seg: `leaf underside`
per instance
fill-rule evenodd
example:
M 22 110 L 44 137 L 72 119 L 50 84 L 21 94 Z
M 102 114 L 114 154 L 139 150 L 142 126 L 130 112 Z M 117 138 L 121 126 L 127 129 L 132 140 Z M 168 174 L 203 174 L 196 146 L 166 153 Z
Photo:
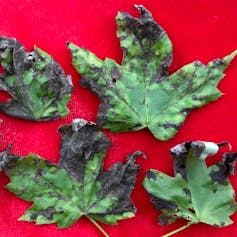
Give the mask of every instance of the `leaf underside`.
M 235 162 L 237 158 L 237 153 L 225 153 L 221 162 L 218 163 L 207 168 L 205 161 L 205 158 L 217 152 L 219 148 L 217 144 L 208 142 L 188 142 L 178 145 L 171 149 L 171 153 L 174 160 L 174 167 L 175 177 L 171 177 L 157 170 L 149 170 L 144 180 L 143 184 L 150 196 L 156 210 L 163 212 L 159 217 L 159 223 L 162 225 L 169 224 L 175 222 L 179 217 L 187 220 L 191 223 L 195 223 L 202 222 L 214 226 L 220 227 L 232 224 L 232 220 L 229 218 L 237 209 L 237 205 L 234 198 L 234 191 L 228 179 L 229 174 L 233 174 Z
M 191 110 L 204 105 L 211 101 L 215 100 L 221 96 L 221 92 L 218 90 L 217 85 L 224 76 L 223 72 L 237 52 L 236 51 L 223 59 L 216 59 L 210 62 L 206 65 L 198 61 L 186 65 L 169 76 L 169 66 L 172 61 L 172 44 L 167 34 L 153 19 L 151 13 L 142 6 L 137 6 L 141 13 L 141 17 L 138 19 L 133 17 L 127 13 L 121 12 L 116 17 L 118 28 L 117 34 L 123 51 L 123 59 L 121 65 L 111 59 L 107 58 L 103 61 L 87 50 L 79 47 L 72 43 L 68 43 L 68 47 L 72 54 L 73 64 L 78 73 L 82 75 L 81 85 L 95 92 L 100 98 L 101 102 L 97 117 L 99 126 L 107 128 L 116 133 L 126 131 L 132 131 L 147 128 L 151 131 L 156 138 L 164 141 L 173 137 Z
M 69 112 L 67 104 L 71 96 L 72 86 L 70 76 L 66 77 L 64 71 L 54 60 L 51 56 L 37 47 L 35 47 L 33 52 L 26 52 L 22 44 L 15 39 L 14 38 L 0 37 L 0 63 L 5 72 L 0 75 L 0 90 L 4 90 L 13 97 L 5 103 L 0 103 L 0 111 L 12 116 L 19 118 L 31 120 L 51 120 L 66 116 Z
M 34 154 L 31 154 L 25 158 L 13 156 L 8 153 L 0 153 L 0 160 L 5 160 L 5 164 L 1 167 L 11 180 L 6 188 L 23 199 L 34 203 L 20 219 L 41 224 L 57 223 L 58 227 L 65 228 L 71 225 L 84 215 L 91 219 L 98 220 L 107 224 L 116 224 L 118 220 L 133 217 L 136 210 L 130 198 L 130 195 L 134 187 L 139 166 L 135 164 L 136 157 L 143 153 L 139 152 L 127 156 L 127 162 L 124 164 L 120 162 L 113 164 L 107 171 L 103 171 L 103 161 L 107 150 L 111 143 L 109 139 L 101 132 L 98 129 L 96 125 L 81 119 L 77 119 L 70 125 L 64 125 L 59 130 L 62 139 L 60 153 L 61 157 L 57 165 Z

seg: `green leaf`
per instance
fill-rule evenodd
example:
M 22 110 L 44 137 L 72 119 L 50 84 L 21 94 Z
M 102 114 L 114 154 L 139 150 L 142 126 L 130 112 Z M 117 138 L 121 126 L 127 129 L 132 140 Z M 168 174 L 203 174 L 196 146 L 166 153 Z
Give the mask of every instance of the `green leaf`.
M 117 224 L 117 220 L 133 217 L 136 210 L 130 198 L 130 195 L 134 187 L 139 166 L 135 164 L 136 157 L 143 153 L 139 152 L 127 156 L 127 162 L 123 165 L 120 161 L 111 166 L 107 171 L 103 171 L 103 161 L 107 150 L 111 143 L 109 139 L 101 132 L 100 132 L 95 124 L 77 118 L 72 125 L 64 125 L 59 129 L 62 139 L 60 153 L 61 157 L 57 165 L 34 154 L 30 154 L 26 158 L 13 156 L 6 152 L 0 154 L 0 166 L 12 181 L 6 186 L 9 190 L 25 200 L 33 202 L 33 204 L 21 218 L 21 220 L 32 221 L 41 224 L 57 223 L 59 228 L 65 228 L 71 225 L 84 215 L 88 217 L 94 224 L 96 219 L 107 224 Z
M 107 128 L 116 133 L 126 131 L 132 131 L 147 128 L 151 131 L 156 138 L 164 141 L 173 137 L 191 110 L 204 105 L 211 101 L 215 100 L 221 96 L 221 92 L 218 90 L 217 85 L 224 76 L 223 72 L 237 53 L 237 50 L 223 59 L 216 59 L 210 62 L 206 65 L 198 61 L 186 65 L 171 75 L 169 75 L 169 66 L 172 60 L 172 45 L 167 34 L 153 19 L 151 13 L 142 6 L 135 6 L 142 13 L 139 19 L 133 17 L 127 13 L 119 13 L 117 17 L 118 32 L 117 32 L 123 52 L 123 59 L 121 65 L 111 59 L 107 58 L 103 61 L 87 50 L 79 47 L 72 43 L 68 43 L 68 47 L 72 54 L 73 64 L 75 68 L 82 76 L 81 85 L 95 92 L 100 98 L 101 102 L 97 117 L 99 126 Z
M 51 120 L 66 116 L 69 112 L 67 104 L 70 99 L 72 90 L 72 85 L 70 76 L 66 77 L 62 68 L 56 63 L 52 57 L 42 50 L 36 47 L 35 47 L 33 52 L 26 52 L 22 44 L 15 39 L 14 38 L 0 37 L 0 62 L 5 72 L 0 75 L 0 89 L 5 91 L 13 97 L 5 103 L 0 103 L 0 111 L 12 116 L 24 119 L 35 120 Z
M 178 145 L 170 150 L 174 160 L 174 167 L 175 177 L 171 177 L 159 171 L 153 170 L 149 170 L 143 182 L 145 188 L 149 194 L 156 209 L 162 211 L 158 222 L 162 225 L 173 223 L 178 218 L 183 218 L 189 221 L 187 225 L 164 236 L 169 236 L 194 224 L 201 222 L 210 225 L 220 227 L 232 224 L 230 217 L 237 209 L 237 204 L 234 198 L 234 191 L 228 179 L 229 174 L 233 174 L 235 162 L 237 158 L 237 152 L 224 153 L 222 161 L 207 168 L 205 161 L 206 157 L 215 154 L 223 143 L 219 144 L 208 142 L 188 142 Z

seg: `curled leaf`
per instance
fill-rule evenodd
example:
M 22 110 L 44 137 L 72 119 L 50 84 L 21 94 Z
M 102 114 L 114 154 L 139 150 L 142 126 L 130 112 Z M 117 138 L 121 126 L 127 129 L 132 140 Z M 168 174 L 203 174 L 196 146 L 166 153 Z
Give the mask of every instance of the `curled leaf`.
M 169 236 L 194 224 L 201 222 L 214 226 L 222 227 L 232 224 L 230 217 L 237 209 L 237 205 L 234 198 L 234 191 L 228 179 L 229 175 L 233 174 L 235 162 L 237 158 L 237 152 L 224 153 L 222 161 L 207 168 L 205 160 L 208 156 L 212 155 L 218 152 L 220 145 L 212 142 L 206 142 L 195 141 L 179 144 L 170 150 L 174 160 L 174 169 L 175 177 L 171 177 L 157 170 L 149 170 L 143 184 L 150 196 L 156 210 L 163 211 L 159 218 L 159 223 L 163 225 L 175 222 L 177 218 L 182 218 L 189 221 L 187 225 L 164 236 Z
M 25 200 L 33 202 L 33 204 L 20 219 L 41 224 L 57 223 L 59 228 L 65 228 L 70 226 L 84 215 L 88 217 L 93 223 L 98 220 L 107 224 L 117 224 L 117 220 L 133 217 L 136 209 L 130 198 L 131 191 L 133 191 L 139 166 L 135 164 L 136 158 L 144 153 L 138 151 L 131 155 L 127 155 L 127 160 L 125 164 L 118 162 L 113 165 L 106 171 L 103 170 L 103 161 L 108 148 L 111 144 L 110 140 L 101 132 L 95 124 L 81 119 L 73 120 L 72 125 L 63 125 L 59 130 L 62 139 L 60 153 L 61 157 L 57 165 L 34 154 L 31 154 L 24 158 L 20 157 L 12 162 L 10 166 L 3 167 L 5 172 L 12 181 L 6 186 L 9 190 Z M 5 154 L 9 163 L 11 155 Z
M 136 6 L 141 14 L 140 18 L 135 18 L 125 12 L 120 12 L 116 18 L 118 29 L 117 33 L 123 52 L 123 59 L 120 65 L 112 59 L 107 58 L 104 60 L 99 59 L 96 55 L 85 49 L 79 47 L 72 43 L 68 43 L 68 47 L 72 54 L 73 64 L 78 73 L 82 75 L 81 85 L 89 89 L 98 95 L 101 101 L 97 117 L 99 127 L 109 128 L 113 132 L 133 131 L 148 128 L 156 138 L 164 141 L 173 137 L 180 127 L 191 110 L 195 109 L 215 100 L 221 96 L 221 92 L 218 90 L 217 85 L 224 76 L 223 72 L 237 53 L 236 51 L 222 59 L 216 59 L 211 61 L 206 65 L 198 61 L 186 65 L 169 76 L 169 67 L 172 61 L 172 44 L 167 34 L 160 25 L 155 22 L 150 12 L 140 5 Z
M 15 39 L 14 38 L 0 37 L 0 62 L 5 72 L 0 75 L 0 89 L 5 91 L 13 97 L 5 103 L 0 103 L 0 111 L 12 116 L 19 118 L 33 120 L 51 120 L 66 116 L 70 112 L 66 106 L 71 96 L 72 86 L 70 75 L 66 78 L 64 71 L 60 66 L 52 57 L 42 50 L 36 47 L 35 47 L 33 52 L 26 52 L 22 44 Z

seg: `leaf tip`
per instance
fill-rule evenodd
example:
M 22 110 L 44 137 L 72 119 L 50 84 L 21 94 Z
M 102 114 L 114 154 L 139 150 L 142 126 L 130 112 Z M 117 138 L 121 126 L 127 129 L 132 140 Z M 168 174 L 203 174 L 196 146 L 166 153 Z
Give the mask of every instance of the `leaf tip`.
M 27 213 L 24 214 L 17 219 L 19 221 L 25 221 L 30 222 L 31 220 L 27 215 Z
M 71 50 L 72 49 L 77 47 L 75 44 L 69 41 L 67 41 L 66 44 L 67 48 Z
M 127 212 L 126 215 L 127 218 L 131 218 L 135 217 L 135 214 L 132 212 Z
M 224 142 L 217 143 L 217 146 L 220 148 L 225 146 L 228 145 L 230 151 L 231 149 L 232 151 L 232 145 L 227 141 L 222 141 Z
M 72 53 L 74 48 L 75 49 L 79 47 L 75 44 L 69 41 L 67 41 L 66 44 L 68 49 L 69 49 Z
M 134 163 L 135 162 L 137 158 L 141 156 L 142 158 L 147 159 L 147 157 L 144 152 L 137 150 L 139 151 L 137 151 L 132 154 L 127 156 L 127 161 L 129 162 L 133 162 Z
M 74 119 L 72 123 L 72 130 L 77 132 L 79 129 L 87 125 L 97 126 L 96 125 L 96 123 L 90 121 L 84 120 L 86 119 L 76 118 L 78 119 Z
M 148 12 L 148 11 L 142 4 L 134 4 L 135 9 L 139 10 L 141 14 L 146 13 L 144 12 Z
M 41 49 L 36 45 L 34 45 L 33 49 L 34 47 L 34 51 L 37 51 L 35 52 L 40 53 L 44 51 Z M 46 53 L 45 51 L 44 53 Z
M 237 49 L 235 50 L 230 54 L 225 57 L 224 56 L 224 61 L 228 64 L 230 64 L 233 59 L 234 59 L 237 54 Z

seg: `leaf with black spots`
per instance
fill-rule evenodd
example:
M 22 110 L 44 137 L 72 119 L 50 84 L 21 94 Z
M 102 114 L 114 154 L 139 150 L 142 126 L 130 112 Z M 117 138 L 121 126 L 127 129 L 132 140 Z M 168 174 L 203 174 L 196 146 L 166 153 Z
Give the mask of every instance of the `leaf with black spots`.
M 52 57 L 42 50 L 36 47 L 35 47 L 33 52 L 26 52 L 22 44 L 15 39 L 14 38 L 0 37 L 0 62 L 5 72 L 0 75 L 0 90 L 4 90 L 13 97 L 5 103 L 0 103 L 0 111 L 12 116 L 19 118 L 31 120 L 51 120 L 66 116 L 69 112 L 67 104 L 70 99 L 73 86 L 72 85 L 70 76 L 66 77 L 66 76 L 63 70 L 60 66 Z
M 31 154 L 24 158 L 19 157 L 12 160 L 8 152 L 3 156 L 6 161 L 2 167 L 11 180 L 7 187 L 9 190 L 25 200 L 33 202 L 33 204 L 20 219 L 34 222 L 41 224 L 57 223 L 59 228 L 65 228 L 71 225 L 84 215 L 88 217 L 94 224 L 98 225 L 94 220 L 98 220 L 104 223 L 114 225 L 118 220 L 133 217 L 136 210 L 130 198 L 130 195 L 134 187 L 139 166 L 134 163 L 137 157 L 144 154 L 138 151 L 131 155 L 127 155 L 127 161 L 125 164 L 118 162 L 111 166 L 107 171 L 103 171 L 103 160 L 106 154 L 108 148 L 111 144 L 110 140 L 100 131 L 95 124 L 79 119 L 73 121 L 72 125 L 65 125 L 60 127 L 59 131 L 62 138 L 60 153 L 61 157 L 57 165 L 34 154 Z
M 117 15 L 118 35 L 123 52 L 123 59 L 121 65 L 111 59 L 107 58 L 103 61 L 87 50 L 79 47 L 72 43 L 68 43 L 68 47 L 72 54 L 73 64 L 78 73 L 82 75 L 81 85 L 95 92 L 100 98 L 101 102 L 97 117 L 99 127 L 107 128 L 116 133 L 127 131 L 133 131 L 148 128 L 156 138 L 164 141 L 173 137 L 191 110 L 195 109 L 215 100 L 221 96 L 221 92 L 218 90 L 217 85 L 224 76 L 223 72 L 237 53 L 237 51 L 222 59 L 216 59 L 210 62 L 206 65 L 198 61 L 186 65 L 169 76 L 169 66 L 172 61 L 172 44 L 167 34 L 154 20 L 150 12 L 140 5 L 135 7 L 142 13 L 139 19 L 133 17 L 127 13 L 121 12 Z
M 216 144 L 212 142 L 205 142 L 193 141 L 177 145 L 170 150 L 174 161 L 174 169 L 175 177 L 171 177 L 157 170 L 149 170 L 143 182 L 145 188 L 149 194 L 156 210 L 163 212 L 159 217 L 159 223 L 162 225 L 173 223 L 180 217 L 189 221 L 186 225 L 164 236 L 169 236 L 178 232 L 192 225 L 200 222 L 219 227 L 226 226 L 232 224 L 231 215 L 237 211 L 237 204 L 234 198 L 234 191 L 228 179 L 229 175 L 234 173 L 234 168 L 237 157 L 237 152 L 224 153 L 222 161 L 214 165 L 207 167 L 205 160 L 210 155 L 217 153 L 220 147 L 227 143 Z

